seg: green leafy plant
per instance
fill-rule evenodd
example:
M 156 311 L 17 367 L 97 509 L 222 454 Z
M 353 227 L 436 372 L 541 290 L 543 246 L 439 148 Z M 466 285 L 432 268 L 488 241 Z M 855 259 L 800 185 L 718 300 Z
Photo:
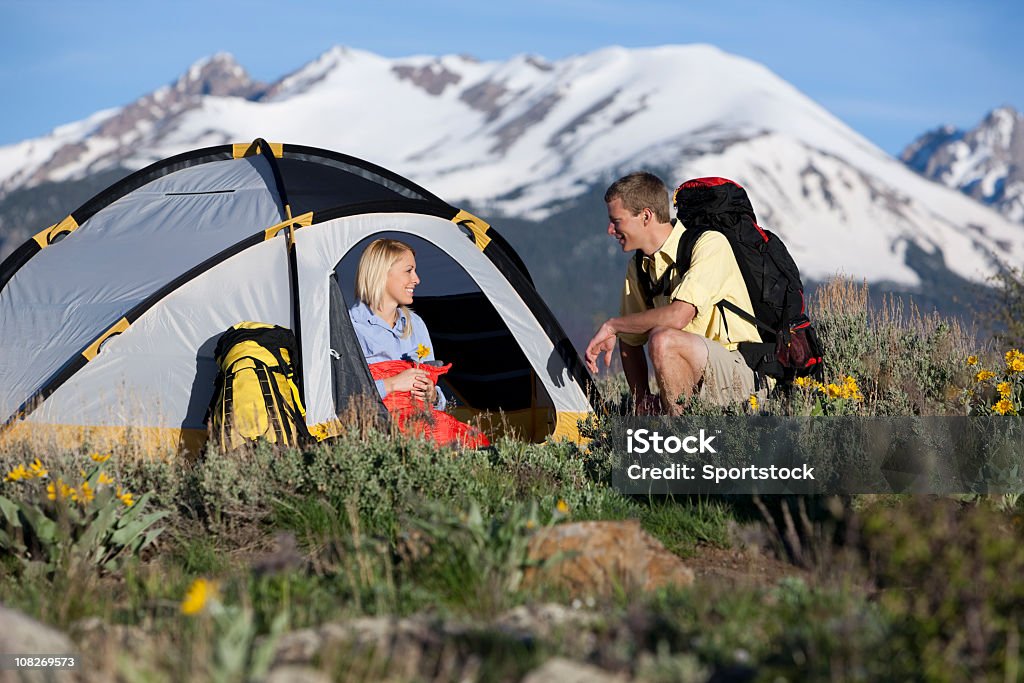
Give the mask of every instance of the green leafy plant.
M 207 640 L 212 647 L 212 656 L 209 666 L 210 680 L 219 683 L 248 680 L 260 680 L 266 676 L 272 661 L 278 639 L 288 626 L 289 616 L 286 607 L 277 612 L 270 624 L 267 637 L 259 638 L 256 615 L 251 607 L 223 603 L 217 582 L 201 577 L 193 581 L 181 602 L 180 611 L 187 618 L 201 620 L 200 635 Z
M 520 590 L 526 569 L 541 565 L 527 557 L 530 538 L 541 526 L 538 503 L 532 501 L 513 505 L 504 515 L 485 516 L 476 502 L 471 502 L 465 511 L 457 512 L 449 508 L 434 506 L 426 516 L 412 520 L 411 524 L 429 536 L 433 548 L 427 560 L 433 565 L 431 574 L 442 584 L 444 592 L 455 602 L 484 611 L 496 611 L 505 605 L 505 601 Z M 556 504 L 548 526 L 568 517 L 570 509 L 563 499 Z
M 125 558 L 137 555 L 156 540 L 163 530 L 157 523 L 170 513 L 162 510 L 145 512 L 151 494 L 147 493 L 136 500 L 133 494 L 116 485 L 116 480 L 106 472 L 104 465 L 109 456 L 93 455 L 94 465 L 87 474 L 82 470 L 80 484 L 72 486 L 59 476 L 54 478 L 39 459 L 27 466 L 20 464 L 7 473 L 4 480 L 4 495 L 0 495 L 0 547 L 27 565 L 40 565 L 48 574 L 78 563 L 108 571 L 116 569 Z

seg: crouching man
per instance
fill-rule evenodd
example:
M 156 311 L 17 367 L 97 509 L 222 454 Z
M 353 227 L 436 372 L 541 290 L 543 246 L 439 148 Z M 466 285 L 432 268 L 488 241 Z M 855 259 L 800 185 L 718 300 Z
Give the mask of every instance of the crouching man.
M 737 349 L 739 342 L 761 340 L 756 327 L 734 314 L 726 321 L 718 301 L 729 301 L 753 316 L 753 307 L 730 244 L 723 234 L 708 230 L 695 241 L 689 265 L 676 263 L 679 244 L 687 228 L 680 222 L 671 218 L 668 189 L 656 175 L 637 171 L 618 180 L 605 193 L 609 221 L 606 233 L 618 242 L 624 252 L 638 252 L 628 263 L 619 316 L 604 322 L 586 347 L 585 363 L 596 374 L 601 354 L 607 367 L 618 338 L 622 365 L 638 414 L 664 413 L 680 415 L 685 407 L 679 401 L 696 394 L 704 401 L 724 405 L 766 393 Z M 651 393 L 645 345 L 656 379 L 661 399 Z

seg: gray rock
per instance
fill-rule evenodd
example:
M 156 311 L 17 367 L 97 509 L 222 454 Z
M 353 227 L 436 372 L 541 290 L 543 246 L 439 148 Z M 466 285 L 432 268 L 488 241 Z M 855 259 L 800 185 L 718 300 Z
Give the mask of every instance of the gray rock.
M 557 657 L 549 660 L 529 674 L 524 678 L 522 683 L 627 683 L 630 679 L 622 674 L 612 673 L 591 665 Z
M 309 667 L 297 666 L 283 666 L 274 669 L 270 672 L 263 683 L 330 683 L 330 677 L 318 670 Z
M 72 642 L 66 635 L 39 622 L 17 611 L 0 606 L 0 653 L 11 655 L 65 656 L 69 655 L 80 656 Z M 85 680 L 81 668 L 76 670 L 68 669 L 64 670 L 40 669 L 0 670 L 0 683 L 76 682 Z

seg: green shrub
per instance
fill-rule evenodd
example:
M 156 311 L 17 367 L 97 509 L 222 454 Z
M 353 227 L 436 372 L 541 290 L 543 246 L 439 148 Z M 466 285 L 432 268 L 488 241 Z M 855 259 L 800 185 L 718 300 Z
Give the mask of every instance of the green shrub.
M 965 505 L 956 501 L 915 496 L 894 507 L 872 508 L 864 512 L 861 530 L 870 573 L 881 590 L 879 603 L 890 617 L 893 627 L 884 655 L 900 668 L 919 667 L 922 679 L 938 681 L 1003 680 L 997 673 L 1018 657 L 1019 627 L 1024 616 L 1024 583 L 1016 579 L 1024 573 L 1024 547 L 1019 516 L 1011 516 L 997 512 L 986 505 Z

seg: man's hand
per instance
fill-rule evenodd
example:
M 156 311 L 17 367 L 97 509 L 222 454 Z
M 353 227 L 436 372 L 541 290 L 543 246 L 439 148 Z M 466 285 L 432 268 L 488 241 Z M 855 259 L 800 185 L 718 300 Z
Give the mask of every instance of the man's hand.
M 616 333 L 612 325 L 610 320 L 603 323 L 597 332 L 588 344 L 585 354 L 585 363 L 590 372 L 597 373 L 598 369 L 597 360 L 600 355 L 603 354 L 606 367 L 609 367 L 611 363 L 611 356 L 616 344 Z

